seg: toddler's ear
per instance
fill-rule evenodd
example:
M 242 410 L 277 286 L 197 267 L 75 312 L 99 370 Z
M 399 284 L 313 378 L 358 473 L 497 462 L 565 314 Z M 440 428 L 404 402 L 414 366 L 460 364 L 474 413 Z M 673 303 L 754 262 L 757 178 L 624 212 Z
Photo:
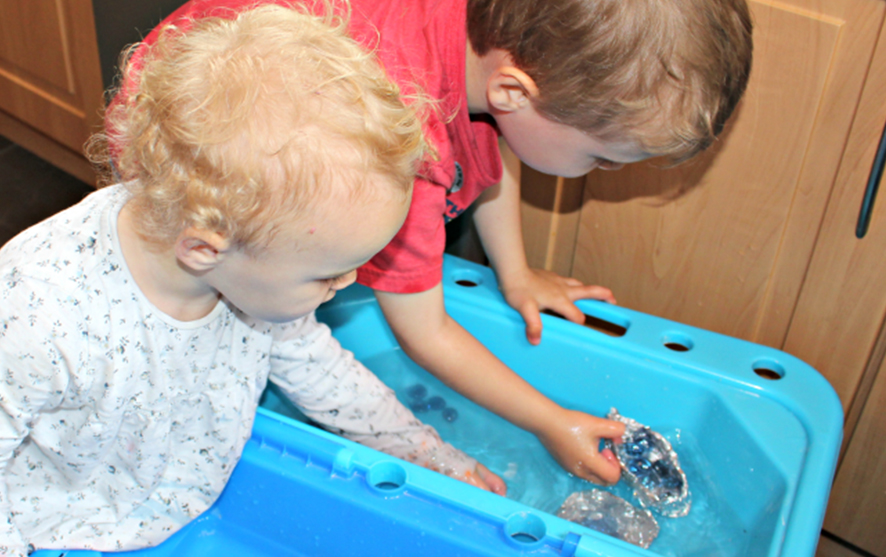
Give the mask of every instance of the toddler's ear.
M 487 100 L 490 108 L 502 112 L 512 112 L 531 105 L 531 100 L 539 94 L 535 81 L 523 71 L 515 67 L 504 65 L 497 68 L 490 77 L 487 83 Z
M 175 243 L 175 253 L 178 260 L 185 266 L 196 272 L 201 273 L 214 269 L 225 257 L 231 247 L 231 242 L 217 233 L 193 227 L 189 227 L 180 234 Z

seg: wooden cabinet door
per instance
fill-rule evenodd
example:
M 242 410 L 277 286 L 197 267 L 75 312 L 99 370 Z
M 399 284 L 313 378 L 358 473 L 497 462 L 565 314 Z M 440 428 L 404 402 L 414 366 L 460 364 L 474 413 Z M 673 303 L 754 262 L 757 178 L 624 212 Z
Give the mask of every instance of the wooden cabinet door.
M 751 0 L 755 53 L 749 89 L 721 138 L 711 150 L 689 163 L 670 169 L 656 168 L 654 162 L 631 165 L 618 172 L 591 172 L 583 183 L 528 173 L 524 181 L 524 232 L 530 261 L 590 283 L 611 287 L 622 305 L 667 318 L 777 347 L 783 345 L 844 149 L 886 9 L 883 0 L 801 0 L 770 2 Z M 662 201 L 660 192 L 687 191 L 675 200 Z
M 847 448 L 839 467 L 825 521 L 827 531 L 879 557 L 886 557 L 886 392 L 886 203 L 881 178 L 880 197 L 875 203 L 870 226 L 864 238 L 857 238 L 855 232 L 865 187 L 871 172 L 876 149 L 886 126 L 886 34 L 881 34 L 839 172 L 785 344 L 785 349 L 796 354 L 821 371 L 837 390 L 847 411 L 844 444 Z
M 102 101 L 102 83 L 91 0 L 0 0 L 0 110 L 51 138 L 74 152 L 81 152 L 84 142 L 101 122 L 99 111 Z
M 886 484 L 886 360 L 883 360 L 857 427 L 840 466 L 832 492 L 825 522 L 825 530 L 878 557 L 886 557 Z
M 881 34 L 846 148 L 825 217 L 819 231 L 815 248 L 783 349 L 803 359 L 826 376 L 837 391 L 847 411 L 847 440 L 859 414 L 854 401 L 859 395 L 864 397 L 870 382 L 863 379 L 871 376 L 878 361 L 874 348 L 886 313 L 886 191 L 881 184 L 868 232 L 861 240 L 855 234 L 863 197 L 879 142 L 886 126 L 886 34 Z
M 863 240 L 855 237 L 856 224 L 877 145 L 886 124 L 886 32 L 882 32 L 886 3 L 879 0 L 851 0 L 844 2 L 798 2 L 794 4 L 752 2 L 755 25 L 755 60 L 749 91 L 715 149 L 688 165 L 662 171 L 637 165 L 615 173 L 592 172 L 584 181 L 556 179 L 529 172 L 524 182 L 524 234 L 532 263 L 612 288 L 622 305 L 780 348 L 797 355 L 825 375 L 838 392 L 847 414 L 845 435 L 848 445 L 833 489 L 825 526 L 829 532 L 880 557 L 886 557 L 886 400 L 886 246 L 886 190 L 881 187 L 869 231 Z M 667 203 L 656 198 L 658 192 L 683 188 L 689 193 Z

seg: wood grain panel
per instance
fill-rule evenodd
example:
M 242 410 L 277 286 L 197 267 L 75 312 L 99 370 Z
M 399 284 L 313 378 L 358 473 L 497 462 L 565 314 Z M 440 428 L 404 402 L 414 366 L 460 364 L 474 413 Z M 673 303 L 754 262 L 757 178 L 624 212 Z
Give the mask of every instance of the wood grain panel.
M 78 153 L 90 133 L 100 125 L 99 109 L 102 103 L 102 85 L 91 0 L 0 0 L 0 94 L 0 109 Z
M 858 553 L 825 536 L 821 536 L 815 557 L 863 557 Z
M 521 171 L 523 235 L 529 266 L 536 268 L 541 268 L 553 271 L 563 276 L 571 276 L 574 257 L 574 250 L 579 223 L 585 178 L 567 179 L 542 174 L 524 165 Z
M 847 411 L 852 404 L 886 312 L 886 196 L 882 186 L 867 236 L 860 240 L 855 237 L 856 225 L 865 188 L 879 140 L 886 124 L 886 36 L 881 36 L 855 120 L 851 139 L 845 150 L 836 185 L 818 236 L 818 241 L 787 337 L 784 348 L 804 360 L 824 374 L 835 388 Z
M 0 13 L 4 14 L 0 22 L 0 67 L 3 71 L 32 83 L 41 89 L 56 89 L 57 94 L 74 94 L 74 86 L 71 65 L 71 51 L 63 25 L 64 10 L 60 0 L 31 0 L 24 2 L 17 0 L 0 0 Z
M 760 313 L 754 338 L 758 342 L 777 347 L 783 347 L 791 317 L 803 283 L 829 196 L 834 184 L 871 61 L 872 54 L 886 14 L 886 3 L 881 0 L 795 0 L 804 8 L 801 13 L 815 11 L 843 21 L 838 44 L 831 65 L 825 96 L 816 113 L 809 116 L 815 121 L 812 138 L 807 152 L 799 182 L 773 271 L 763 309 Z
M 886 456 L 886 400 L 886 360 L 881 365 L 875 382 L 836 479 L 824 526 L 828 531 L 879 557 L 886 557 Z
M 637 164 L 616 173 L 595 172 L 588 176 L 573 274 L 582 280 L 611 287 L 623 305 L 734 336 L 753 339 L 769 285 L 815 123 L 810 116 L 819 112 L 842 22 L 768 4 L 754 3 L 755 33 L 755 64 L 747 93 L 732 124 L 715 147 L 691 163 L 667 170 Z M 661 191 L 688 191 L 684 195 L 663 205 L 655 196 Z

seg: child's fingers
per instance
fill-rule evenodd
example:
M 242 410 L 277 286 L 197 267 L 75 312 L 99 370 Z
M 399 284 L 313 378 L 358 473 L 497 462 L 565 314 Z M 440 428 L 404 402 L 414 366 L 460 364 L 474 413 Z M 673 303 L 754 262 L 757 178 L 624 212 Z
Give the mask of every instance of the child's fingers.
M 584 324 L 585 320 L 585 314 L 573 303 L 569 301 L 565 301 L 561 304 L 557 304 L 560 307 L 552 308 L 570 321 L 577 324 Z
M 609 451 L 610 458 L 601 453 L 602 458 L 598 459 L 596 469 L 590 473 L 600 481 L 594 482 L 606 485 L 613 485 L 620 479 L 621 473 L 621 468 L 611 451 Z
M 506 495 L 506 486 L 503 480 L 483 465 L 478 462 L 474 470 L 469 470 L 458 476 L 455 477 L 468 484 L 479 488 L 502 496 Z
M 588 464 L 581 470 L 580 476 L 591 482 L 603 485 L 614 485 L 621 477 L 621 467 L 614 453 L 610 449 L 605 448 L 592 458 L 588 460 Z M 600 419 L 594 428 L 595 438 L 611 439 L 618 443 L 625 431 L 625 424 L 611 420 Z
M 596 431 L 597 435 L 602 438 L 614 440 L 616 443 L 619 442 L 625 431 L 626 427 L 624 423 L 612 420 L 605 419 L 601 419 L 601 423 Z
M 504 481 L 499 476 L 492 472 L 482 464 L 478 462 L 476 469 L 479 478 L 483 480 L 487 486 L 488 490 L 501 496 L 505 496 L 507 492 L 507 487 Z
M 618 461 L 616 456 L 612 450 L 606 447 L 600 454 L 605 459 L 611 462 L 618 464 Z
M 583 285 L 569 289 L 569 296 L 572 301 L 583 299 L 594 299 L 604 301 L 613 304 L 617 303 L 612 291 L 606 287 L 594 285 Z
M 537 345 L 541 342 L 542 324 L 538 306 L 536 302 L 530 299 L 524 302 L 520 307 L 519 311 L 526 324 L 526 336 L 530 344 Z

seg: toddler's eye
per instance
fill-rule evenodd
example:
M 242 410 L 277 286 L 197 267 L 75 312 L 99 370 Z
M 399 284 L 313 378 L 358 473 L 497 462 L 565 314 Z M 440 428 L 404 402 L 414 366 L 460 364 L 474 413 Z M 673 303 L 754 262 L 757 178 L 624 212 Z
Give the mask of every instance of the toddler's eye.
M 331 286 L 335 286 L 346 279 L 350 273 L 350 272 L 338 276 L 327 278 L 322 281 Z
M 620 163 L 604 159 L 599 159 L 597 167 L 602 170 L 618 170 L 624 167 L 624 163 Z

